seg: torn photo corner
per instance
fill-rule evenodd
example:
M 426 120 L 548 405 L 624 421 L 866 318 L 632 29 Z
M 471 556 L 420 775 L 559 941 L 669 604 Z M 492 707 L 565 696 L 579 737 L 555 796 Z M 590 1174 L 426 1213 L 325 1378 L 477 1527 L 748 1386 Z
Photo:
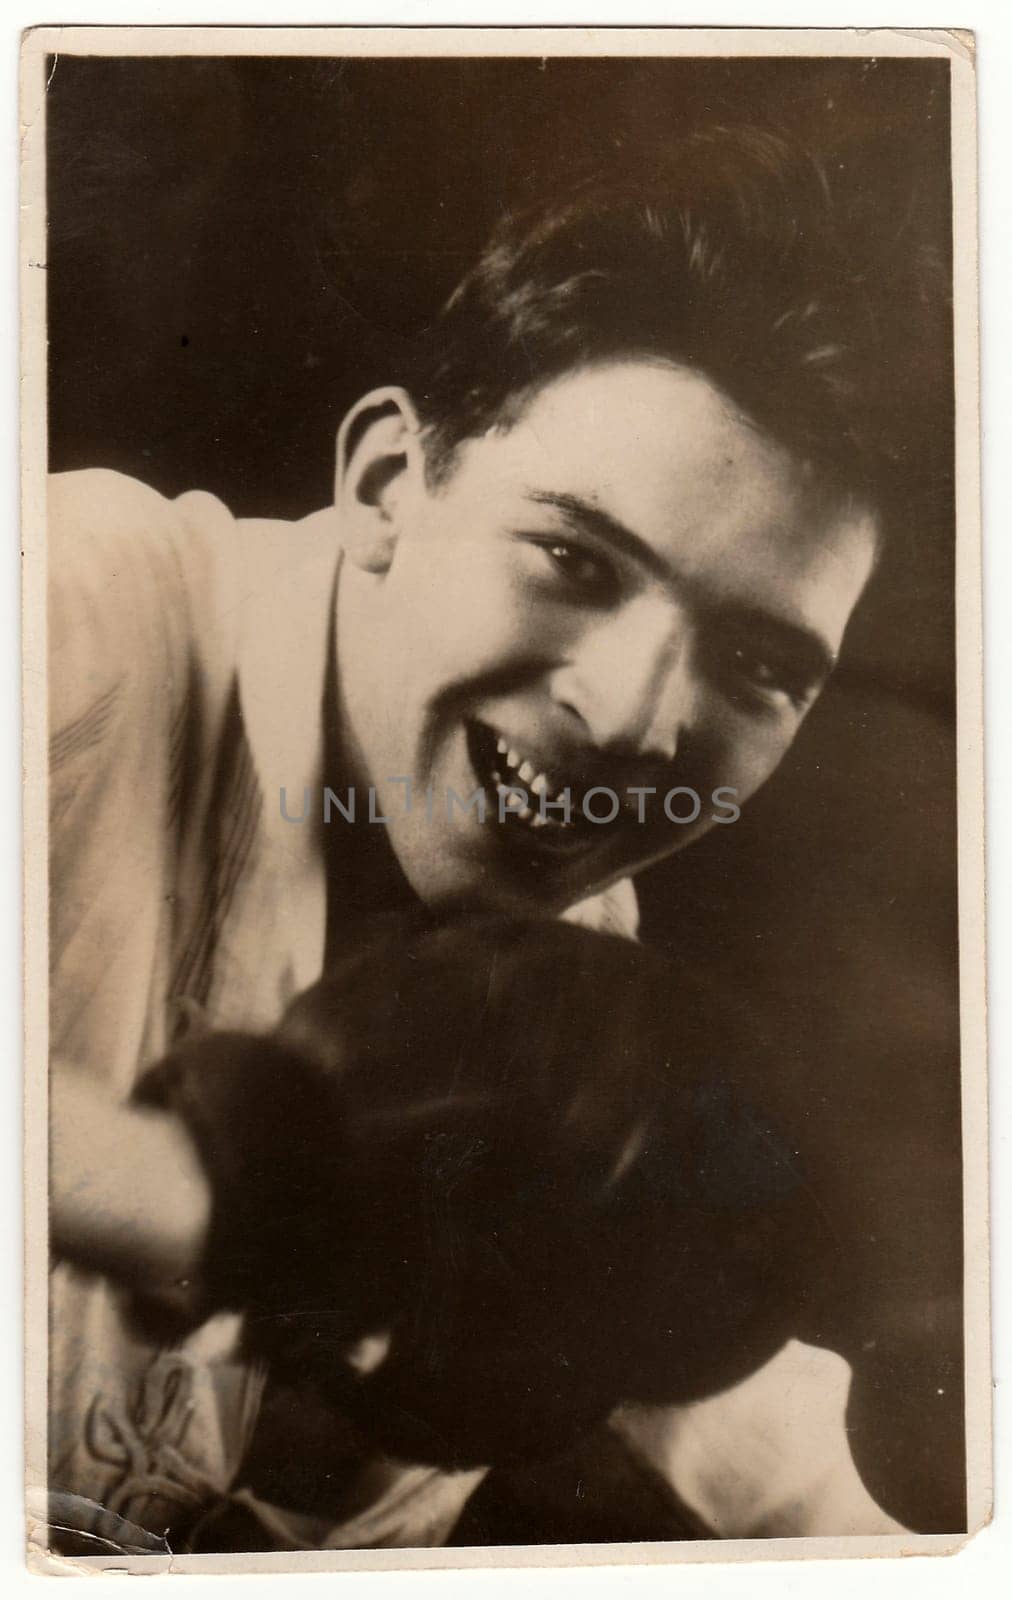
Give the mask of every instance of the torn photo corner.
M 954 1552 L 988 1521 L 991 1505 L 974 58 L 971 34 L 898 30 L 58 27 L 29 30 L 22 50 L 22 454 L 25 782 L 28 1563 L 38 1572 L 244 1572 L 686 1562 Z

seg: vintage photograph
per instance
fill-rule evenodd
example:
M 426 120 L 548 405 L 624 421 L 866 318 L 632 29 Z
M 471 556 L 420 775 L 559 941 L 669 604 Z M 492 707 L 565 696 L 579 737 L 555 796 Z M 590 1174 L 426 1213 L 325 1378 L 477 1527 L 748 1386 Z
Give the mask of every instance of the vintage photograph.
M 987 1261 L 967 1302 L 968 1251 L 980 1241 L 985 1112 L 979 881 L 972 876 L 978 725 L 976 555 L 974 367 L 960 340 L 973 326 L 972 51 L 966 35 L 488 31 L 65 29 L 27 37 L 22 101 L 40 114 L 26 164 L 26 556 L 26 726 L 45 748 L 44 809 L 29 829 L 28 1104 L 38 1130 L 36 1383 L 29 1393 L 30 1548 L 61 1568 L 189 1557 L 465 1551 L 691 1549 L 740 1541 L 836 1540 L 837 1553 L 951 1548 L 980 1524 Z

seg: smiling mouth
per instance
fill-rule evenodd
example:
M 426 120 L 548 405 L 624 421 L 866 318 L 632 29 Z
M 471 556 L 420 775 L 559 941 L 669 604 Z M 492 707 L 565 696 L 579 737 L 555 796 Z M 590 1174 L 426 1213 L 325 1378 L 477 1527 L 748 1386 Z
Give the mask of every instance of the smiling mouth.
M 620 823 L 591 822 L 582 811 L 585 786 L 562 778 L 554 768 L 552 778 L 537 765 L 534 757 L 517 748 L 504 733 L 477 721 L 467 725 L 467 745 L 472 765 L 486 795 L 489 819 L 511 823 L 510 834 L 546 855 L 569 857 L 585 853 L 611 839 Z

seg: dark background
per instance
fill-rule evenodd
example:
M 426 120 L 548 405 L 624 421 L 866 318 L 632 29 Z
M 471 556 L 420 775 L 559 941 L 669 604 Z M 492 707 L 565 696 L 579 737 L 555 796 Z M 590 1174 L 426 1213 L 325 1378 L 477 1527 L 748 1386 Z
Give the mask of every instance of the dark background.
M 907 60 L 449 60 L 93 59 L 59 56 L 49 89 L 49 288 L 51 467 L 118 467 L 172 495 L 197 486 L 215 492 L 238 514 L 301 516 L 330 497 L 334 432 L 344 407 L 375 382 L 396 381 L 405 353 L 472 258 L 501 211 L 621 147 L 645 148 L 702 120 L 772 122 L 810 141 L 867 239 L 902 237 L 904 249 L 928 244 L 946 268 L 950 246 L 947 64 Z M 827 1256 L 826 1296 L 800 1331 L 844 1351 L 857 1370 L 849 1422 L 854 1453 L 874 1494 L 899 1518 L 926 1532 L 965 1526 L 962 1429 L 961 1182 L 956 911 L 951 371 L 947 321 L 926 321 L 920 358 L 933 389 L 911 442 L 892 546 L 850 632 L 845 662 L 781 770 L 734 828 L 720 829 L 642 882 L 646 935 L 707 969 L 783 1040 L 783 1080 L 763 1090 L 790 1105 L 834 1243 Z

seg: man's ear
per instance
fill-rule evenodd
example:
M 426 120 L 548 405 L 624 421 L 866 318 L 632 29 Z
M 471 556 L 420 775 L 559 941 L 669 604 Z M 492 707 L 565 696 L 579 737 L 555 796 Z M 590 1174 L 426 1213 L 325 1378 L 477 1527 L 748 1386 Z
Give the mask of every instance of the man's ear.
M 335 500 L 340 516 L 343 546 L 350 558 L 364 571 L 383 574 L 390 566 L 404 522 L 424 485 L 425 466 L 420 423 L 408 393 L 400 387 L 385 387 L 371 391 L 353 406 L 342 422 L 337 439 Z

